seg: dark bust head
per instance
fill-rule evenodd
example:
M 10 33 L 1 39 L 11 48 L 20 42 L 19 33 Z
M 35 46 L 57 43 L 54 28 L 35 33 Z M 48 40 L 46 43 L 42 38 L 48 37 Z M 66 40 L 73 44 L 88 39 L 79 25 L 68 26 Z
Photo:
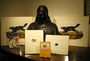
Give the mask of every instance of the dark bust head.
M 48 15 L 48 8 L 44 5 L 40 5 L 37 10 L 37 16 L 43 18 L 47 17 Z
M 38 21 L 42 23 L 43 22 L 50 22 L 50 17 L 48 15 L 48 8 L 44 5 L 40 5 L 37 9 L 37 13 L 36 22 L 38 22 Z

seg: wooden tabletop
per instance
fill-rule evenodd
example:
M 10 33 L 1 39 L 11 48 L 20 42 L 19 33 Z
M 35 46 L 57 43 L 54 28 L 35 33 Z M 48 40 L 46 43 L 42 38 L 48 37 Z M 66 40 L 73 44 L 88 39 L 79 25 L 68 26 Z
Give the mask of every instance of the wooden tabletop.
M 37 61 L 88 61 L 88 60 L 90 57 L 90 52 L 89 48 L 83 47 L 79 47 L 69 46 L 69 53 L 68 51 L 69 54 L 67 56 L 63 55 L 51 54 L 51 58 L 41 58 L 40 59 L 39 54 L 33 54 L 35 55 L 29 54 L 30 55 L 25 55 L 25 46 L 21 46 L 20 49 L 9 49 L 9 47 L 7 46 L 1 46 L 0 48 L 1 50 L 10 54 L 13 54 L 19 56 L 23 58 L 31 59 Z

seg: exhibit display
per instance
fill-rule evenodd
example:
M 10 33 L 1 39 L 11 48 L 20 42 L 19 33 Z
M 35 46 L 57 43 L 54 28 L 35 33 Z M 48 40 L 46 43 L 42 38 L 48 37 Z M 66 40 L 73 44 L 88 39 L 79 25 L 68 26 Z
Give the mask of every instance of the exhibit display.
M 33 0 L 20 0 L 16 1 L 18 0 L 11 1 L 13 0 L 7 1 L 5 1 L 1 0 L 0 3 L 1 12 L 0 13 L 1 35 L 1 41 L 0 46 L 1 44 L 0 50 L 1 56 L 0 60 L 3 61 L 7 60 L 12 61 L 24 60 L 29 61 L 88 61 L 90 52 L 88 47 L 90 43 L 89 44 L 89 40 L 88 40 L 90 36 L 89 37 L 90 31 L 89 33 L 90 20 L 89 22 L 90 17 L 88 16 L 83 16 L 85 11 L 84 9 L 87 8 L 83 5 L 87 4 L 86 0 L 50 0 L 38 0 L 37 3 Z M 40 5 L 43 4 L 45 5 Z M 41 6 L 38 6 L 39 5 Z M 12 17 L 9 17 L 10 16 Z M 32 17 L 33 16 L 35 17 Z
M 77 17 L 73 16 L 75 17 L 54 17 L 56 22 L 57 28 L 58 26 L 58 30 L 61 36 L 62 35 L 69 35 L 70 37 L 70 44 L 68 45 L 74 46 L 78 46 L 87 47 L 88 45 L 88 29 L 89 23 L 88 25 L 89 21 L 89 17 L 87 16 L 81 16 L 83 17 L 75 16 Z M 21 45 L 25 45 L 25 32 L 22 30 L 18 30 L 17 28 L 17 32 L 12 32 L 15 31 L 9 28 L 11 27 L 18 28 L 19 27 L 23 27 L 26 23 L 27 25 L 22 29 L 26 30 L 29 26 L 29 23 L 30 25 L 33 21 L 34 23 L 35 17 L 2 17 L 1 20 L 1 36 L 2 34 L 1 39 L 2 40 L 4 41 L 1 41 L 1 45 L 4 46 L 8 45 L 9 42 L 8 39 L 9 41 L 8 37 L 11 36 L 19 35 L 20 39 L 19 40 Z M 61 29 L 65 27 L 67 30 L 68 31 Z M 77 25 L 79 26 L 75 28 L 76 25 Z M 78 25 L 79 24 L 81 25 Z
M 51 56 L 51 54 L 57 54 L 64 55 L 68 55 L 69 48 L 67 47 L 72 46 L 80 46 L 87 47 L 88 45 L 88 31 L 89 21 L 89 17 L 87 16 L 77 17 L 79 16 L 75 17 L 54 17 L 56 23 L 51 22 L 50 18 L 48 14 L 48 8 L 44 5 L 40 5 L 37 10 L 37 14 L 35 19 L 35 17 L 2 17 L 1 20 L 1 41 L 2 39 L 1 43 L 2 47 L 4 44 L 4 46 L 8 45 L 10 49 L 11 48 L 19 48 L 21 44 L 22 45 L 25 45 L 25 55 L 30 54 L 40 54 L 39 57 L 46 57 L 50 58 Z M 20 38 L 15 38 L 11 36 L 17 36 Z M 21 43 L 23 40 L 23 44 Z M 21 41 L 20 43 L 18 42 Z

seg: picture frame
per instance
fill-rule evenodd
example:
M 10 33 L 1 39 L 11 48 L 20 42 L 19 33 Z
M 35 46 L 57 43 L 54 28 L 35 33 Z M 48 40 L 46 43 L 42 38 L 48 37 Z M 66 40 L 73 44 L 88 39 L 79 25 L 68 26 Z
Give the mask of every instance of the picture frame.
M 23 28 L 23 30 L 26 30 L 30 24 L 31 23 L 32 23 L 35 18 L 36 17 L 1 17 L 1 36 L 2 34 L 1 39 L 1 46 L 8 46 L 9 41 L 8 41 L 10 36 L 15 36 L 16 34 L 19 35 L 20 40 L 18 41 L 20 41 L 20 45 L 25 45 L 24 41 L 25 43 L 25 32 L 23 31 L 22 30 L 15 32 L 12 31 L 14 30 L 9 28 L 13 28 L 17 27 L 15 28 L 23 27 Z M 26 23 L 28 24 L 24 27 L 23 26 L 25 25 L 23 24 L 27 24 Z
M 70 35 L 70 41 L 69 45 L 71 46 L 75 46 L 88 47 L 88 36 L 89 28 L 88 30 L 89 26 L 89 16 L 63 16 L 59 17 L 61 16 L 58 16 L 54 17 L 54 18 L 56 22 L 56 24 L 60 33 L 61 31 L 62 33 L 59 34 L 63 35 Z M 72 30 L 71 29 L 71 28 L 70 29 L 68 32 L 65 32 L 64 31 L 61 27 L 70 27 L 74 27 L 78 24 L 81 24 L 79 26 L 74 29 L 74 30 L 79 31 L 78 33 Z M 62 34 L 63 32 L 65 33 L 63 34 Z M 74 38 L 71 38 L 72 37 Z
M 65 35 L 67 36 L 55 35 L 46 35 L 46 42 L 51 42 L 51 54 L 57 54 L 64 55 L 68 55 L 68 52 L 69 48 L 68 50 L 69 44 L 69 36 Z
M 25 30 L 25 54 L 39 54 L 40 52 L 40 42 L 43 42 L 43 30 Z

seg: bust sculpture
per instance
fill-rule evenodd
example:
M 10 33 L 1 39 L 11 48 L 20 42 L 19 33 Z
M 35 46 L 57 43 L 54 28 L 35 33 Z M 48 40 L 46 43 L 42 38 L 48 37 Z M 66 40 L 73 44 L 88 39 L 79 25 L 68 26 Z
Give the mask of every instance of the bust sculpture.
M 59 34 L 58 29 L 56 25 L 57 24 L 52 23 L 48 14 L 48 8 L 44 5 L 40 5 L 37 10 L 37 14 L 35 22 L 31 23 L 28 28 L 27 30 L 44 30 L 44 42 L 45 40 L 45 35 L 47 34 L 54 35 L 58 35 Z

